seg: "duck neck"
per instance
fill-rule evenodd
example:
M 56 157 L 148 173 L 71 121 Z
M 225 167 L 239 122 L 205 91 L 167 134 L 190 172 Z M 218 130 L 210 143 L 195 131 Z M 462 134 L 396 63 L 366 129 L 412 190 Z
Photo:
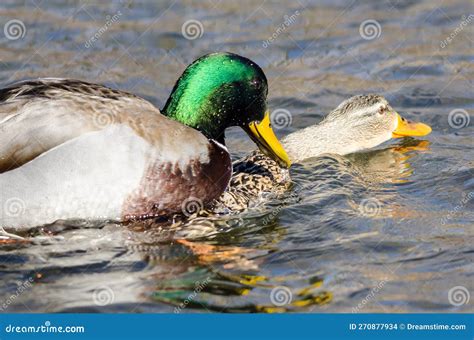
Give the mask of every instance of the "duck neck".
M 224 144 L 225 133 L 223 132 L 225 131 L 220 124 L 213 124 L 211 117 L 207 115 L 207 111 L 202 109 L 198 109 L 199 115 L 189 115 L 187 110 L 183 112 L 179 110 L 175 111 L 164 111 L 163 114 L 171 119 L 175 120 L 185 125 L 195 129 L 201 132 L 205 136 L 209 139 L 212 139 Z
M 293 162 L 297 162 L 307 158 L 316 157 L 326 153 L 330 153 L 343 155 L 355 152 L 361 149 L 357 142 L 357 137 L 351 129 L 335 121 L 322 121 L 320 124 L 308 127 L 293 133 L 289 135 L 282 140 L 283 145 Z
M 162 114 L 170 118 L 199 131 L 209 139 L 213 139 L 223 143 L 224 134 L 223 123 L 219 121 L 219 118 L 209 113 L 217 111 L 209 97 L 195 91 L 186 91 L 183 86 L 177 86 L 181 84 L 178 82 L 167 102 L 162 110 Z

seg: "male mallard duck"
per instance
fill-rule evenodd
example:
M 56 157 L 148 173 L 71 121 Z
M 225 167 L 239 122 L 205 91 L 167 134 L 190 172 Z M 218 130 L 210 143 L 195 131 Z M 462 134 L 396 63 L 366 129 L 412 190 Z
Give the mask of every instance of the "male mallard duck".
M 204 205 L 220 196 L 227 186 L 232 173 L 230 156 L 224 145 L 224 130 L 230 126 L 241 126 L 264 152 L 284 166 L 289 166 L 289 160 L 264 117 L 266 107 L 267 81 L 263 71 L 249 59 L 231 53 L 214 53 L 199 58 L 186 69 L 175 85 L 162 113 L 148 101 L 129 93 L 82 81 L 65 79 L 42 79 L 20 82 L 0 90 L 0 227 L 16 228 L 43 225 L 61 219 L 94 219 L 127 220 L 166 215 L 180 211 L 186 202 L 196 200 Z
M 297 163 L 309 158 L 331 153 L 335 154 L 344 155 L 368 149 L 375 147 L 392 138 L 398 138 L 408 136 L 423 136 L 431 133 L 431 128 L 427 124 L 411 122 L 400 116 L 389 104 L 383 96 L 372 94 L 354 96 L 344 101 L 321 122 L 290 134 L 282 139 L 282 145 L 287 152 L 292 162 Z M 283 169 L 275 162 L 257 151 L 234 163 L 234 172 L 228 189 L 215 203 L 217 212 L 224 209 L 241 210 L 247 207 L 250 201 L 255 199 L 263 192 L 281 192 L 289 182 L 288 169 Z

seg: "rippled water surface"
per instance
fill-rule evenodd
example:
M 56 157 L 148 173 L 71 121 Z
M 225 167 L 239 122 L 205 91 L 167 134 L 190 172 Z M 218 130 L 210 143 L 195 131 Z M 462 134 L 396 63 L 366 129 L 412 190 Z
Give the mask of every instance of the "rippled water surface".
M 211 51 L 231 51 L 247 56 L 262 66 L 270 82 L 269 107 L 286 109 L 292 113 L 292 125 L 277 132 L 282 135 L 320 121 L 326 113 L 353 94 L 372 92 L 384 95 L 399 112 L 411 119 L 424 121 L 433 127 L 433 133 L 422 140 L 409 139 L 393 141 L 371 151 L 345 157 L 330 155 L 295 165 L 291 172 L 294 186 L 282 200 L 262 203 L 244 214 L 213 220 L 209 227 L 175 231 L 161 225 L 149 223 L 126 226 L 111 224 L 59 224 L 22 233 L 24 240 L 2 240 L 0 246 L 0 307 L 9 312 L 105 311 L 110 312 L 271 312 L 288 311 L 311 312 L 436 312 L 473 311 L 473 296 L 458 307 L 449 301 L 449 291 L 458 286 L 473 292 L 474 216 L 473 69 L 473 7 L 470 1 L 323 1 L 316 4 L 302 0 L 279 4 L 255 1 L 242 2 L 209 0 L 200 2 L 114 2 L 103 4 L 55 1 L 1 1 L 0 24 L 16 19 L 24 23 L 25 33 L 9 39 L 0 31 L 0 84 L 44 75 L 83 79 L 134 92 L 162 107 L 178 75 L 197 57 Z M 252 143 L 237 129 L 228 132 L 228 145 L 236 160 L 253 149 Z M 373 34 L 359 30 L 362 22 L 375 19 L 381 28 Z M 181 33 L 184 22 L 198 19 L 197 32 Z

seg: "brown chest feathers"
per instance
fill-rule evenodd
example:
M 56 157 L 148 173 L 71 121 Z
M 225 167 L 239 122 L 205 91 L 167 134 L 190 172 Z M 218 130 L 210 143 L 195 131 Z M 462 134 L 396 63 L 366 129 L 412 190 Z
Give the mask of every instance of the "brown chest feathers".
M 127 221 L 169 215 L 176 213 L 190 214 L 196 210 L 200 210 L 223 193 L 229 182 L 232 172 L 232 166 L 230 155 L 222 148 L 211 140 L 208 148 L 209 162 L 203 164 L 197 159 L 190 160 L 184 167 L 160 161 L 151 161 L 139 186 L 125 201 L 122 211 L 123 220 Z

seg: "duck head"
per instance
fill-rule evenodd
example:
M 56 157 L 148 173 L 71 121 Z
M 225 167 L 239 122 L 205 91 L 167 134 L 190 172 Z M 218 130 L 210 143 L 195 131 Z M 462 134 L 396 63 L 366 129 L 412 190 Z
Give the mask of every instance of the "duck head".
M 372 148 L 392 138 L 399 138 L 409 136 L 418 137 L 428 135 L 431 131 L 431 127 L 423 123 L 409 121 L 396 112 L 393 108 L 383 96 L 372 94 L 367 95 L 360 95 L 352 97 L 342 103 L 326 117 L 323 123 L 327 126 L 338 130 L 335 137 L 339 134 L 342 136 L 334 143 L 340 142 L 351 144 L 355 148 L 351 152 Z
M 208 138 L 224 143 L 225 129 L 232 126 L 239 126 L 245 130 L 250 137 L 259 147 L 263 152 L 278 162 L 281 166 L 290 167 L 290 161 L 288 156 L 273 132 L 268 114 L 266 110 L 266 99 L 268 92 L 268 86 L 266 76 L 260 67 L 249 59 L 230 53 L 212 53 L 201 57 L 188 66 L 176 83 L 167 102 L 162 110 L 163 114 L 184 124 L 198 130 Z

